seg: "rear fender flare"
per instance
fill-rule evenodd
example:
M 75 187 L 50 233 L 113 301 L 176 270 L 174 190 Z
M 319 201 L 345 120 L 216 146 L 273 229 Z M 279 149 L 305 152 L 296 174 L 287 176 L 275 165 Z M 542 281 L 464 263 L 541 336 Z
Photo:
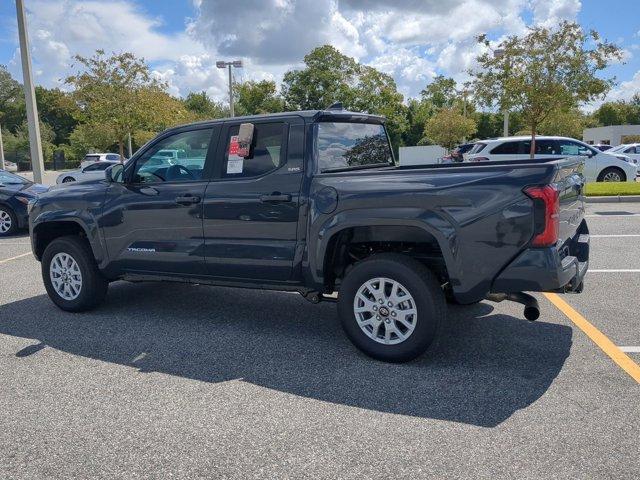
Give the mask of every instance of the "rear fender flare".
M 457 265 L 456 251 L 457 240 L 456 229 L 452 219 L 439 212 L 428 211 L 414 208 L 399 207 L 384 209 L 363 209 L 342 211 L 328 218 L 318 227 L 312 227 L 309 237 L 309 271 L 311 276 L 310 281 L 318 290 L 324 288 L 324 262 L 326 254 L 332 239 L 342 231 L 355 227 L 380 226 L 415 227 L 424 231 L 435 238 L 443 255 L 451 283 L 457 282 L 459 269 Z

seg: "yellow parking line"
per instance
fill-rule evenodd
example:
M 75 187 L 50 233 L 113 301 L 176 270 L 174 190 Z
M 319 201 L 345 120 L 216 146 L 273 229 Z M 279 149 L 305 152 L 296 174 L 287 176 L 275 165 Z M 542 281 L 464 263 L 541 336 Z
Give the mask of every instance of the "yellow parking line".
M 17 259 L 24 257 L 28 255 L 31 255 L 31 252 L 27 252 L 29 253 L 26 253 L 9 258 L 1 260 L 0 259 L 0 264 L 1 264 Z
M 575 310 L 558 295 L 553 293 L 544 293 L 545 297 L 561 311 L 578 327 L 605 353 L 621 368 L 628 374 L 638 383 L 640 383 L 640 366 L 636 363 L 618 347 L 605 335 L 584 318 L 582 315 Z

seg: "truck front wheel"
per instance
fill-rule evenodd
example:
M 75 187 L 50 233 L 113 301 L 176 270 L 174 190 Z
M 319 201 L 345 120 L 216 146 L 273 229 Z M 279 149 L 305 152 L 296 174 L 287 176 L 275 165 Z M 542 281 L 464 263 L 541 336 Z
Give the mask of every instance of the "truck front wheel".
M 379 360 L 390 362 L 404 362 L 409 361 L 423 354 L 433 342 L 446 315 L 446 305 L 443 292 L 434 274 L 417 260 L 399 254 L 388 253 L 373 256 L 355 265 L 343 281 L 339 292 L 338 309 L 343 328 L 354 345 L 368 355 Z
M 98 269 L 88 242 L 84 239 L 76 236 L 67 236 L 55 239 L 47 246 L 43 254 L 41 265 L 43 280 L 48 294 L 52 301 L 62 310 L 76 312 L 92 309 L 104 300 L 108 287 L 108 282 Z

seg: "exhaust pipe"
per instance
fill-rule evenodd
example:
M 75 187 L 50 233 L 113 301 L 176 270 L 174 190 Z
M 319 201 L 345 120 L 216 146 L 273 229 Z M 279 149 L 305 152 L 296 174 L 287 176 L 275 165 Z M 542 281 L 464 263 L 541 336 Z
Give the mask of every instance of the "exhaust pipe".
M 498 303 L 507 300 L 516 302 L 524 305 L 524 317 L 530 321 L 534 321 L 538 319 L 540 315 L 540 310 L 536 298 L 529 294 L 522 292 L 518 292 L 516 293 L 491 293 L 486 296 L 486 299 Z

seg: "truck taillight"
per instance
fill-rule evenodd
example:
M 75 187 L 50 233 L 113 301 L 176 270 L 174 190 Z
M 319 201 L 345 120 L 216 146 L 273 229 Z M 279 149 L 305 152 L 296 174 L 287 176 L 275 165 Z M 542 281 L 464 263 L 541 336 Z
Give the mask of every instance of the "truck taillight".
M 554 245 L 558 241 L 559 231 L 559 193 L 557 189 L 550 185 L 538 186 L 528 187 L 523 191 L 534 201 L 534 236 L 532 240 L 532 245 L 538 247 L 545 247 Z

